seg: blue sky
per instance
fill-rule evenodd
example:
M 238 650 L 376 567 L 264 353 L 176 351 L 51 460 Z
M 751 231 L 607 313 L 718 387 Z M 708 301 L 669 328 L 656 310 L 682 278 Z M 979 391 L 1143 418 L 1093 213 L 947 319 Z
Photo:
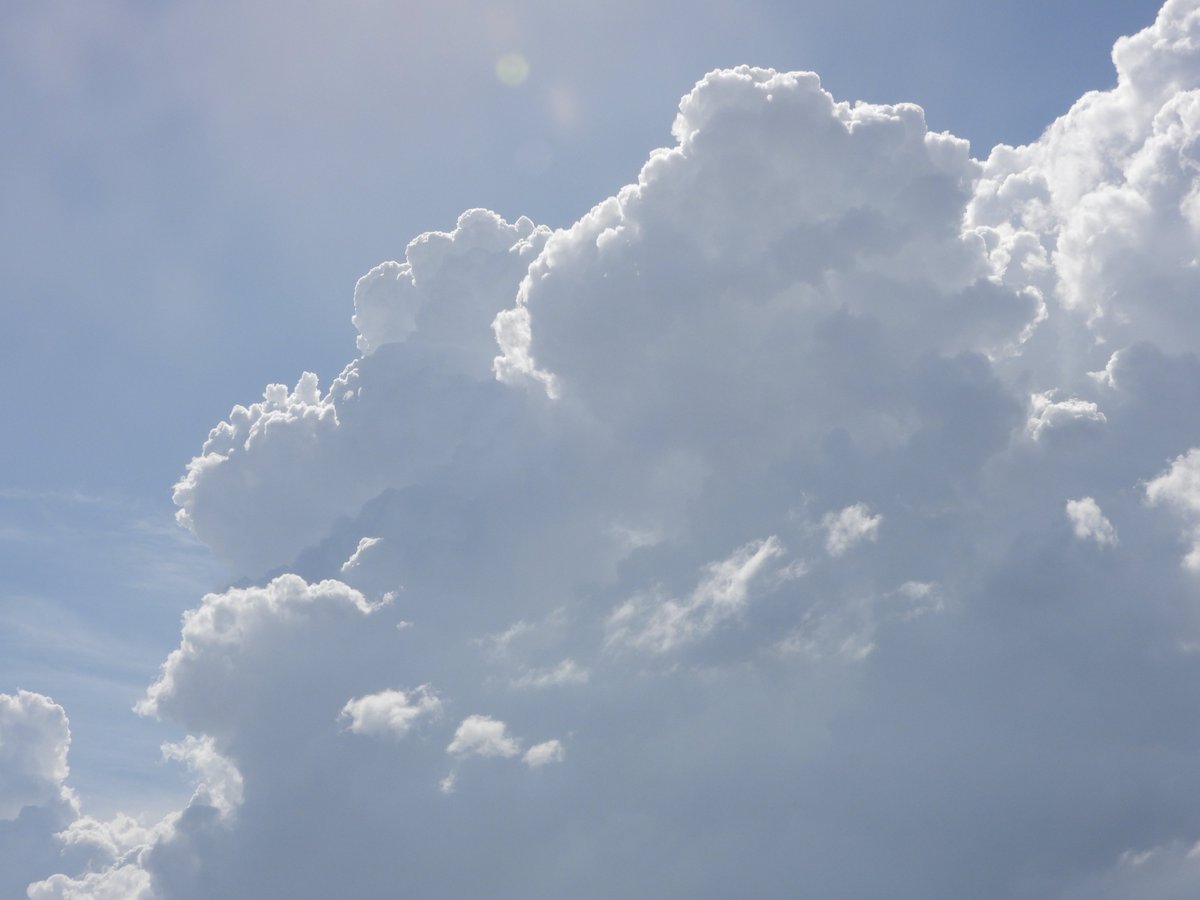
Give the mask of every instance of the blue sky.
M 1159 644 L 1125 646 L 1108 629 L 1160 636 L 1192 620 L 1171 603 L 1195 588 L 1182 557 L 1194 535 L 1190 424 L 1166 422 L 1166 408 L 1193 398 L 1190 233 L 1161 210 L 1138 173 L 1165 163 L 1113 123 L 1124 114 L 1147 148 L 1153 111 L 1117 94 L 1112 42 L 1154 23 L 1158 2 L 830 3 L 607 4 L 450 2 L 436 7 L 368 0 L 298 12 L 272 0 L 209 3 L 16 3 L 0 36 L 0 113 L 8 124 L 0 217 L 0 366 L 10 387 L 0 484 L 0 692 L 37 691 L 64 706 L 72 729 L 70 782 L 90 815 L 142 814 L 146 822 L 184 805 L 195 781 L 225 816 L 231 759 L 250 789 L 269 740 L 245 724 L 208 719 L 182 687 L 160 680 L 159 720 L 131 713 L 180 639 L 180 615 L 236 583 L 241 611 L 271 607 L 270 577 L 342 578 L 372 604 L 393 593 L 457 598 L 417 612 L 462 664 L 442 671 L 433 650 L 412 650 L 442 693 L 420 693 L 415 661 L 398 697 L 343 679 L 346 733 L 406 735 L 445 714 L 456 803 L 472 789 L 471 757 L 585 763 L 636 783 L 696 728 L 794 697 L 765 687 L 742 707 L 733 694 L 778 663 L 755 654 L 753 637 L 787 632 L 789 584 L 814 584 L 804 621 L 826 630 L 772 647 L 785 654 L 833 635 L 872 672 L 799 689 L 819 726 L 845 739 L 888 725 L 882 683 L 928 689 L 935 673 L 896 661 L 946 629 L 957 640 L 1030 627 L 993 610 L 998 597 L 1080 595 L 1100 581 L 1163 601 L 1141 620 L 1105 593 L 1094 644 L 1113 661 L 1099 667 L 1073 643 L 1063 657 L 1101 680 L 1188 683 L 1192 657 L 1148 674 L 1141 665 Z M 708 71 L 741 64 L 815 73 L 836 101 L 920 104 L 929 130 L 963 137 L 981 164 L 996 143 L 1034 147 L 976 169 L 952 140 L 919 160 L 900 144 L 846 160 L 785 125 L 759 133 L 715 79 L 688 113 L 740 154 L 739 128 L 762 142 L 761 171 L 791 171 L 799 185 L 835 184 L 879 219 L 859 220 L 805 186 L 795 200 L 816 218 L 795 220 L 742 171 L 663 169 L 643 208 L 622 194 L 633 243 L 616 262 L 599 262 L 611 208 L 555 239 L 516 220 L 564 230 L 636 178 L 654 148 L 671 146 L 679 102 Z M 500 339 L 504 385 L 564 385 L 567 425 L 460 366 L 453 321 L 425 311 L 411 340 L 383 270 L 377 323 L 353 325 L 355 281 L 427 230 L 451 231 L 464 209 L 495 211 L 431 247 L 419 303 L 470 302 L 514 328 Z M 595 728 L 620 724 L 619 705 L 649 672 L 690 672 L 721 686 L 679 733 L 646 726 L 664 706 L 692 696 L 679 680 L 631 705 L 645 760 L 579 750 L 558 706 L 513 699 L 530 684 L 591 684 Z M 320 402 L 294 395 L 250 415 L 286 420 L 225 468 L 194 466 L 183 501 L 196 533 L 176 525 L 172 488 L 230 409 L 314 371 L 324 391 L 356 356 L 356 335 L 379 348 Z M 1175 759 L 1150 773 L 1120 758 L 1108 775 L 1146 778 L 1139 846 L 1169 867 L 1200 826 L 1159 796 Z M 777 332 L 753 318 L 671 312 L 679 296 L 737 298 L 766 289 L 823 317 L 809 331 Z M 1054 845 L 1094 882 L 1055 882 L 1055 896 L 1121 890 L 1117 842 Z M 1076 676 L 1049 663 L 1079 607 L 1038 613 L 1031 668 L 1067 695 Z M 1183 97 L 1200 69 L 1190 57 L 1162 78 L 1148 50 L 1143 94 L 1191 128 Z M 624 666 L 625 655 L 669 653 L 741 616 L 762 595 L 747 629 L 667 663 Z M 736 361 L 773 354 L 786 333 L 816 354 L 773 380 Z M 850 778 L 780 724 L 780 759 L 813 753 L 812 778 Z M 488 565 L 515 558 L 503 600 L 478 607 Z M 959 605 L 971 615 L 887 642 L 878 635 Z M 545 735 L 466 715 L 492 699 Z M 789 227 L 808 250 L 773 250 L 749 266 L 770 229 Z M 161 763 L 159 745 L 190 734 L 211 742 L 179 752 L 192 768 Z M 961 291 L 986 312 L 969 321 L 926 296 Z M 922 740 L 905 731 L 899 768 L 920 784 Z M 954 710 L 988 693 L 990 669 L 943 701 Z M 165 896 L 190 896 L 169 864 L 147 863 Z M 247 627 L 264 659 L 291 660 L 279 637 Z M 778 423 L 782 406 L 831 425 L 822 435 Z M 1187 177 L 1170 170 L 1168 210 L 1190 210 Z M 409 625 L 403 599 L 371 615 L 402 636 Z M 330 630 L 380 651 L 350 612 Z M 179 686 L 218 678 L 201 652 L 194 672 L 179 662 Z M 1028 735 L 1057 715 L 1048 699 L 1013 730 Z M 1049 136 L 1042 132 L 1089 91 L 1106 92 Z M 893 258 L 861 235 L 916 235 Z M 921 514 L 910 543 L 888 541 L 890 522 Z M 1077 707 L 1079 741 L 1114 738 Z M 845 353 L 883 360 L 877 373 L 842 371 Z M 528 507 L 531 525 L 506 534 L 499 512 Z M 506 85 L 496 66 L 517 53 L 528 75 Z M 517 297 L 512 259 L 543 274 Z M 852 547 L 871 555 L 857 574 L 835 569 Z M 963 555 L 943 572 L 932 542 L 944 540 Z M 701 234 L 711 211 L 747 227 Z M 1022 770 L 1018 796 L 1035 795 L 1043 771 Z M 306 610 L 310 595 L 289 582 L 276 592 Z M 824 283 L 807 253 L 846 269 Z M 269 819 L 261 794 L 244 807 L 247 823 Z M 1027 896 L 1055 866 L 1031 860 Z M 934 732 L 942 725 L 933 702 L 913 714 Z M 267 850 L 248 840 L 231 871 Z M 1112 166 L 1124 180 L 1075 184 Z M 975 262 L 955 256 L 960 221 Z M 696 219 L 696 259 L 678 236 Z M 721 769 L 697 750 L 696 778 Z M 252 427 L 237 421 L 227 431 L 239 448 Z M 571 501 L 588 512 L 569 522 L 556 510 Z M 1105 404 L 1102 385 L 1138 394 Z M 993 280 L 962 274 L 986 258 Z M 517 639 L 535 642 L 527 658 L 505 649 Z M 805 81 L 787 84 L 796 97 L 820 96 Z M 1146 729 L 1161 738 L 1168 700 Z M 1087 434 L 1128 428 L 1093 448 Z M 1018 202 L 1018 184 L 1051 197 Z M 884 283 L 896 305 L 871 305 Z M 390 709 L 386 728 L 362 710 Z M 630 869 L 667 877 L 639 857 Z M 791 377 L 816 386 L 781 394 Z M 806 447 L 785 460 L 767 447 Z M 820 230 L 843 213 L 848 231 Z M 517 791 L 504 774 L 488 791 Z M 538 559 L 538 540 L 562 558 Z M 495 700 L 505 677 L 515 697 Z

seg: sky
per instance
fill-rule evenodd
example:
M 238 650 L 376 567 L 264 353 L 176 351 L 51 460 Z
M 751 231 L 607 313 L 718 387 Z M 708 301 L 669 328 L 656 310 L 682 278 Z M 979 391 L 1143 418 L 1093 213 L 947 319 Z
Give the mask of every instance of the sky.
M 10 389 L 0 499 L 0 898 L 172 898 L 454 896 L 1191 897 L 1200 890 L 1196 592 L 1200 569 L 1200 316 L 1195 311 L 1200 233 L 1200 6 L 1195 1 L 1010 3 L 977 8 L 946 2 L 656 4 L 355 2 L 303 11 L 254 0 L 240 3 L 14 3 L 0 32 L 0 110 L 9 124 L 0 219 L 0 358 Z

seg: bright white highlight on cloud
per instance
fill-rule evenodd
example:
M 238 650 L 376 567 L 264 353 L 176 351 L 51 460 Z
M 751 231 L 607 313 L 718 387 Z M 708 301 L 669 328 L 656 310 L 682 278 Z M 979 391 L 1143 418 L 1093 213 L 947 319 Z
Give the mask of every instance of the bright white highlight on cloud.
M 381 538 L 363 537 L 359 542 L 355 550 L 345 562 L 340 566 L 340 570 L 343 574 L 357 567 L 361 564 L 364 555 L 381 542 Z
M 872 516 L 869 509 L 865 504 L 857 503 L 836 512 L 827 513 L 821 522 L 827 533 L 825 545 L 827 552 L 834 557 L 841 556 L 858 543 L 877 539 L 882 516 L 878 514 Z
M 428 685 L 422 685 L 413 691 L 388 690 L 356 698 L 347 702 L 340 714 L 350 731 L 357 734 L 376 735 L 390 734 L 396 737 L 403 737 L 421 718 L 434 717 L 440 714 L 442 707 L 441 701 Z
M 1106 419 L 1095 402 L 1072 398 L 1061 400 L 1054 400 L 1055 390 L 1033 395 L 1031 399 L 1031 414 L 1026 427 L 1029 434 L 1034 440 L 1041 440 L 1044 436 L 1058 431 L 1083 430 L 1090 427 L 1097 427 L 1105 424 Z
M 1069 500 L 1066 504 L 1066 514 L 1072 525 L 1075 536 L 1082 540 L 1091 540 L 1102 545 L 1114 546 L 1117 542 L 1116 529 L 1104 515 L 1096 501 L 1090 497 L 1084 497 L 1078 500 Z
M 239 573 L 237 585 L 201 598 L 138 708 L 186 734 L 163 749 L 198 782 L 192 797 L 158 822 L 88 819 L 67 784 L 67 713 L 41 694 L 0 695 L 0 894 L 183 900 L 376 896 L 769 897 L 794 884 L 819 897 L 1180 897 L 1200 894 L 1192 850 L 1200 834 L 1200 731 L 1191 712 L 1200 671 L 1194 604 L 1200 560 L 1200 200 L 1200 1 L 1169 0 L 1155 24 L 1116 46 L 1117 87 L 1087 94 L 1034 143 L 973 159 L 964 140 L 928 130 L 920 106 L 839 102 L 811 75 L 745 67 L 708 73 L 680 103 L 672 146 L 654 152 L 635 179 L 562 231 L 471 209 L 449 231 L 424 234 L 359 280 L 353 301 L 358 353 L 325 389 L 308 373 L 217 424 L 175 487 L 180 520 Z

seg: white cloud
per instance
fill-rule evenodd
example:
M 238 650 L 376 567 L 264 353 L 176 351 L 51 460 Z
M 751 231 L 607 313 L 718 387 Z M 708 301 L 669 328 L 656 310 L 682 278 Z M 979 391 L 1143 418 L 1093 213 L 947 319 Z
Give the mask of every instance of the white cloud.
M 428 232 L 413 240 L 406 249 L 404 263 L 384 262 L 359 279 L 354 291 L 355 322 L 359 349 L 366 355 L 386 344 L 419 341 L 421 346 L 437 353 L 441 364 L 456 365 L 475 375 L 488 373 L 494 350 L 490 324 L 497 311 L 511 300 L 511 293 L 550 234 L 546 227 L 537 227 L 524 216 L 511 225 L 489 210 L 477 209 L 463 213 L 452 232 Z
M 88 816 L 82 816 L 74 821 L 57 836 L 68 853 L 74 848 L 84 848 L 92 852 L 98 858 L 112 863 L 151 843 L 162 826 L 148 827 L 136 819 L 126 814 L 120 814 L 109 820 L 101 820 Z
M 586 684 L 589 679 L 589 671 L 568 657 L 552 667 L 543 669 L 529 669 L 511 680 L 511 685 L 518 689 L 538 689 L 557 686 Z
M 1059 400 L 1054 399 L 1056 391 L 1051 391 L 1035 394 L 1031 396 L 1031 413 L 1026 426 L 1027 432 L 1035 441 L 1044 439 L 1048 434 L 1060 432 L 1083 431 L 1105 425 L 1107 419 L 1095 402 L 1074 398 Z
M 527 378 L 582 400 L 610 422 L 663 404 L 661 387 L 685 383 L 711 406 L 712 420 L 737 433 L 735 398 L 756 397 L 759 404 L 788 404 L 782 383 L 801 392 L 812 356 L 762 353 L 773 337 L 804 346 L 813 339 L 812 327 L 839 310 L 853 319 L 869 317 L 892 337 L 885 343 L 902 358 L 929 348 L 985 351 L 1012 344 L 1038 312 L 1029 297 L 994 286 L 982 243 L 962 239 L 958 225 L 978 169 L 961 140 L 927 131 L 920 107 L 836 103 L 813 75 L 742 67 L 708 74 L 681 103 L 674 130 L 679 146 L 653 153 L 637 181 L 596 207 L 570 229 L 553 235 L 521 284 L 516 306 L 497 317 L 498 376 L 509 383 Z M 797 428 L 820 419 L 790 418 L 785 423 Z M 657 334 L 652 355 L 643 340 Z M 917 194 L 930 199 L 925 205 L 909 202 Z
M 182 741 L 164 744 L 162 750 L 165 759 L 183 762 L 197 777 L 199 785 L 192 801 L 193 805 L 201 805 L 215 809 L 224 816 L 230 815 L 241 805 L 243 797 L 243 779 L 236 766 L 216 749 L 215 743 L 211 737 L 198 738 L 190 735 Z
M 246 674 L 272 661 L 255 656 L 265 642 L 275 642 L 280 631 L 295 639 L 300 631 L 318 632 L 370 614 L 376 609 L 359 592 L 337 581 L 329 580 L 310 585 L 296 575 L 281 575 L 262 588 L 231 589 L 223 593 L 206 595 L 200 607 L 185 613 L 180 647 L 170 653 L 159 676 L 137 708 L 146 715 L 170 716 L 202 731 L 215 727 L 215 723 L 228 720 L 233 709 L 250 706 L 250 701 L 261 699 L 241 696 Z
M 1103 871 L 1087 875 L 1062 894 L 1063 900 L 1123 900 L 1134 897 L 1150 900 L 1188 900 L 1200 890 L 1200 845 L 1181 841 L 1174 841 L 1168 844 L 1137 850 L 1127 850 L 1121 853 L 1110 867 Z
M 303 512 L 337 495 L 336 487 L 349 488 L 345 479 L 330 492 L 329 473 L 297 485 L 288 475 L 308 455 L 294 443 L 298 435 L 302 444 L 317 445 L 322 435 L 331 436 L 337 434 L 338 418 L 333 393 L 321 395 L 317 376 L 306 371 L 292 391 L 280 383 L 267 386 L 261 402 L 234 407 L 229 419 L 213 428 L 199 455 L 189 463 L 186 474 L 175 487 L 173 497 L 179 522 L 189 527 L 219 555 L 239 566 L 254 567 L 260 558 L 280 561 L 280 556 L 294 550 L 293 529 L 299 528 L 300 539 L 305 542 L 320 538 L 322 525 L 305 527 Z M 243 505 L 246 516 L 255 516 L 252 497 L 261 492 L 289 493 L 295 519 L 287 523 L 272 515 L 269 528 L 260 518 L 252 537 L 243 533 L 227 537 L 225 528 L 217 529 L 220 513 L 214 510 L 212 527 L 205 507 L 222 503 Z M 263 460 L 258 466 L 246 470 L 244 460 Z M 218 495 L 205 503 L 196 493 Z
M 1151 503 L 1161 503 L 1168 504 L 1182 511 L 1192 513 L 1200 513 L 1200 448 L 1193 448 L 1173 460 L 1168 470 L 1146 484 L 1146 494 Z
M 837 512 L 827 513 L 822 520 L 822 525 L 827 533 L 825 545 L 827 552 L 834 557 L 841 556 L 858 543 L 876 540 L 883 518 L 881 514 L 872 515 L 870 510 L 864 503 L 856 503 Z
M 121 813 L 107 821 L 83 815 L 55 836 L 61 850 L 56 859 L 57 866 L 67 870 L 28 884 L 27 895 L 35 900 L 163 900 L 161 885 L 156 890 L 155 873 L 161 874 L 182 863 L 185 869 L 193 872 L 197 862 L 188 845 L 197 840 L 210 840 L 223 828 L 232 828 L 234 814 L 242 802 L 243 781 L 236 767 L 216 749 L 213 739 L 190 736 L 181 741 L 162 745 L 164 759 L 183 762 L 198 781 L 193 795 L 182 811 L 169 814 L 150 826 Z
M 1070 500 L 1066 502 L 1066 515 L 1071 522 L 1075 536 L 1081 540 L 1092 540 L 1099 544 L 1112 546 L 1117 543 L 1116 529 L 1104 515 L 1096 501 L 1091 497 L 1084 497 L 1078 500 Z
M 22 690 L 15 695 L 0 694 L 0 784 L 10 811 L 21 805 L 12 821 L 0 821 L 0 895 L 65 900 L 156 900 L 159 896 L 152 888 L 152 876 L 145 866 L 152 848 L 189 832 L 188 814 L 213 812 L 218 818 L 229 818 L 242 801 L 242 779 L 236 768 L 215 749 L 212 739 L 191 737 L 163 745 L 164 758 L 183 762 L 197 778 L 197 788 L 183 812 L 170 814 L 152 827 L 122 813 L 107 821 L 81 815 L 74 792 L 65 784 L 70 733 L 65 711 L 46 696 Z
M 349 730 L 356 734 L 373 735 L 390 734 L 396 737 L 403 737 L 420 719 L 436 717 L 440 714 L 442 706 L 441 701 L 428 685 L 422 685 L 412 691 L 388 690 L 352 699 L 343 707 L 339 717 L 347 721 Z
M 381 543 L 381 539 L 376 537 L 362 537 L 355 550 L 351 555 L 340 567 L 340 572 L 345 573 L 350 570 L 358 567 L 361 563 L 364 555 L 372 548 Z
M 80 812 L 74 792 L 66 784 L 71 736 L 67 717 L 63 708 L 46 695 L 19 689 L 15 694 L 0 693 L 0 896 L 23 896 L 25 885 L 55 873 L 64 863 L 58 832 L 67 829 Z M 84 850 L 70 855 L 66 862 L 71 865 L 86 865 L 94 855 Z
M 548 764 L 560 762 L 565 758 L 565 752 L 560 740 L 553 739 L 548 741 L 534 745 L 527 750 L 523 757 L 525 764 L 531 768 L 537 768 Z
M 28 886 L 28 900 L 157 900 L 152 888 L 150 875 L 138 865 L 127 865 L 101 872 L 84 874 L 80 879 L 74 879 L 60 874 Z
M 405 263 L 385 263 L 361 279 L 355 293 L 360 345 L 368 355 L 349 364 L 322 394 L 316 375 L 305 373 L 292 391 L 282 384 L 268 385 L 261 402 L 235 406 L 228 419 L 215 427 L 174 490 L 179 520 L 193 529 L 213 551 L 243 574 L 258 575 L 270 568 L 291 563 L 302 549 L 326 536 L 337 517 L 351 515 L 385 488 L 412 485 L 448 461 L 489 391 L 477 383 L 491 380 L 491 360 L 495 352 L 490 319 L 510 301 L 523 274 L 549 232 L 522 219 L 512 226 L 490 211 L 475 210 L 464 213 L 453 233 L 425 233 L 409 244 Z
M 453 741 L 446 748 L 448 753 L 459 756 L 512 757 L 520 753 L 520 742 L 509 735 L 505 723 L 484 715 L 471 715 L 462 721 L 455 732 Z
M 1146 484 L 1145 488 L 1148 501 L 1156 505 L 1165 505 L 1174 509 L 1183 517 L 1191 522 L 1191 539 L 1194 545 L 1184 559 L 1185 567 L 1194 570 L 1200 570 L 1200 448 L 1194 448 L 1175 459 L 1168 470 Z
M 1115 89 L 1087 93 L 1036 142 L 1023 148 L 997 147 L 988 160 L 971 212 L 1003 253 L 1022 244 L 1031 249 L 1014 253 L 1016 263 L 1037 259 L 1038 265 L 1019 275 L 1009 266 L 1015 281 L 1035 283 L 1054 298 L 1052 316 L 1078 316 L 1096 336 L 1120 346 L 1149 338 L 1168 351 L 1191 350 L 1190 336 L 1199 322 L 1190 299 L 1199 284 L 1200 272 L 1195 266 L 1194 138 L 1197 133 L 1196 54 L 1198 26 L 1191 0 L 1166 2 L 1155 23 L 1138 34 L 1118 41 L 1113 54 L 1119 77 Z M 1056 278 L 1046 284 L 1047 259 Z
M 722 624 L 740 614 L 748 603 L 752 585 L 768 563 L 785 553 L 778 539 L 773 536 L 743 546 L 726 559 L 708 564 L 700 581 L 687 597 L 679 600 L 654 594 L 635 596 L 615 609 L 607 621 L 607 643 L 611 646 L 628 646 L 656 653 L 664 653 L 704 637 Z
M 0 694 L 0 819 L 14 819 L 25 806 L 54 806 L 70 798 L 64 791 L 64 784 L 69 772 L 67 758 L 71 738 L 66 715 L 63 708 L 44 695 L 22 690 L 13 695 Z

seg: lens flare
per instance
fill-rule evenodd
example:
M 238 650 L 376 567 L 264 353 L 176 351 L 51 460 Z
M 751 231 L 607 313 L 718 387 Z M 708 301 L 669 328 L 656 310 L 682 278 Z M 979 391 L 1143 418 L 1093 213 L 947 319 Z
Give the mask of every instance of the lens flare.
M 497 78 L 504 84 L 511 87 L 515 87 L 524 83 L 529 76 L 530 68 L 528 61 L 521 53 L 513 52 L 504 55 L 498 59 L 495 69 Z

